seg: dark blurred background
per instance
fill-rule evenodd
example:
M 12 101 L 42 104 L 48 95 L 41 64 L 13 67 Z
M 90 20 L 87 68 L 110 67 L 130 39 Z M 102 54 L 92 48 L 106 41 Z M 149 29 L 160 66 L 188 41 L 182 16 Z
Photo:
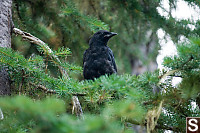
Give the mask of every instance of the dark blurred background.
M 54 50 L 56 50 L 60 47 L 69 47 L 72 53 L 66 60 L 71 63 L 82 67 L 82 60 L 84 51 L 89 47 L 88 42 L 91 35 L 98 30 L 103 29 L 118 33 L 118 35 L 110 40 L 108 44 L 113 51 L 118 69 L 118 73 L 121 74 L 126 73 L 138 75 L 147 71 L 154 71 L 157 67 L 156 58 L 160 47 L 157 32 L 160 28 L 168 34 L 174 42 L 178 41 L 181 35 L 188 37 L 192 34 L 199 36 L 199 20 L 196 24 L 196 28 L 192 31 L 187 26 L 187 24 L 193 23 L 188 20 L 177 20 L 169 13 L 168 17 L 161 16 L 157 10 L 158 7 L 162 7 L 161 0 L 13 0 L 13 19 L 15 27 L 32 34 L 45 42 Z M 37 50 L 37 45 L 21 40 L 21 37 L 13 37 L 12 44 L 13 49 L 20 51 L 27 58 L 33 54 L 40 54 Z M 169 0 L 170 10 L 175 9 L 176 7 L 176 0 Z M 199 3 L 192 0 L 184 0 L 190 4 L 199 6 Z M 49 64 L 49 67 L 54 70 L 54 67 Z M 51 71 L 56 75 L 57 71 Z M 81 79 L 81 75 L 75 76 Z

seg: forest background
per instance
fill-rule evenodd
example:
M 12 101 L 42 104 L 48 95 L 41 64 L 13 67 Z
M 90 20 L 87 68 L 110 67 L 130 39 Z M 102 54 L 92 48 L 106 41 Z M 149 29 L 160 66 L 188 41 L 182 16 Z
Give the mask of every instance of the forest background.
M 12 97 L 6 98 L 1 98 L 0 106 L 4 113 L 3 123 L 0 123 L 1 132 L 11 132 L 20 131 L 27 132 L 31 131 L 36 132 L 52 132 L 56 131 L 63 132 L 76 132 L 80 131 L 87 132 L 103 131 L 110 132 L 130 132 L 134 131 L 138 132 L 135 126 L 140 124 L 141 130 L 147 130 L 147 132 L 162 132 L 168 130 L 176 132 L 184 132 L 186 128 L 185 125 L 185 118 L 189 116 L 199 116 L 199 109 L 198 105 L 200 104 L 199 91 L 200 83 L 199 79 L 200 75 L 199 71 L 200 63 L 200 41 L 199 37 L 200 21 L 189 19 L 178 19 L 174 17 L 172 13 L 177 8 L 177 0 L 168 0 L 168 10 L 165 9 L 161 0 L 110 0 L 106 1 L 102 0 L 72 0 L 12 0 L 12 18 L 14 23 L 14 27 L 29 33 L 45 42 L 45 45 L 37 45 L 33 42 L 22 39 L 21 35 L 17 35 L 15 28 L 12 39 L 11 49 L 2 49 L 0 54 L 2 66 L 7 66 L 9 75 L 11 79 Z M 84 51 L 89 47 L 88 42 L 92 34 L 101 29 L 115 32 L 119 35 L 111 39 L 108 44 L 113 51 L 118 69 L 118 75 L 104 76 L 94 81 L 84 81 L 82 73 L 82 60 Z M 166 38 L 170 37 L 173 42 L 177 47 L 177 55 L 165 58 L 163 64 L 168 69 L 159 71 L 157 65 L 156 59 L 160 50 L 159 30 L 164 31 Z M 71 112 L 75 106 L 73 102 L 74 95 L 79 99 L 83 112 L 79 114 L 82 120 L 80 121 L 73 116 Z M 198 8 L 200 4 L 199 0 L 183 0 L 191 7 Z M 172 83 L 174 77 L 178 77 L 182 79 L 181 83 L 175 87 Z M 16 95 L 25 95 L 30 98 L 20 96 L 16 97 Z M 164 15 L 158 11 L 163 9 Z M 48 47 L 54 51 L 49 52 Z M 182 38 L 186 39 L 183 43 Z M 194 109 L 193 104 L 197 105 Z M 64 68 L 66 73 L 62 72 Z

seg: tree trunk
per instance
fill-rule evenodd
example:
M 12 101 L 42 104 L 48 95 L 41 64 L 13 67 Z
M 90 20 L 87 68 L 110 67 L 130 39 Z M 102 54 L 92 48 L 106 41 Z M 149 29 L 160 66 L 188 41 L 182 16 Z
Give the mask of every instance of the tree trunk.
M 0 0 L 0 47 L 12 48 L 11 47 L 11 34 L 13 25 L 12 20 L 12 10 L 11 12 L 12 4 L 12 0 Z M 0 68 L 0 95 L 9 95 L 11 94 L 11 90 L 10 79 L 8 74 L 4 65 L 1 65 Z
M 148 62 L 145 65 L 139 58 L 131 56 L 130 57 L 130 61 L 132 72 L 131 74 L 134 75 L 139 75 L 143 73 L 148 71 L 152 72 L 156 70 L 157 69 L 157 65 L 156 58 L 154 60 L 154 58 L 150 60 L 149 61 L 150 56 L 149 58 L 150 53 L 155 53 L 156 46 L 157 42 L 157 39 L 155 33 L 151 33 L 153 32 L 150 30 L 146 32 L 146 38 L 148 38 L 148 41 L 146 43 L 142 44 L 141 45 L 139 50 L 142 54 L 140 55 L 142 55 L 144 60 Z M 157 54 L 156 55 L 157 57 Z

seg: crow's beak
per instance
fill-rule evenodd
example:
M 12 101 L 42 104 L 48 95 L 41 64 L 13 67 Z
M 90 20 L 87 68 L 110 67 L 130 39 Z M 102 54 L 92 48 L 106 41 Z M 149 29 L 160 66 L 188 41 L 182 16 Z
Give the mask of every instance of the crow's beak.
M 113 32 L 111 32 L 111 36 L 119 35 L 117 33 Z
M 105 37 L 110 38 L 116 35 L 117 35 L 117 33 L 111 32 L 109 32 L 111 33 L 104 36 Z

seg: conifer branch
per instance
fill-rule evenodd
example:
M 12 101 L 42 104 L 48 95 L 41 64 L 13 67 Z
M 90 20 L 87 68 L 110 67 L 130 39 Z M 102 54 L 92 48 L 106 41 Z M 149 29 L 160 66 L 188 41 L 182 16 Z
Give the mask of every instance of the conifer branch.
M 39 88 L 47 93 L 54 93 L 55 94 L 59 92 L 56 92 L 56 90 L 49 89 L 42 85 L 36 85 L 35 83 L 29 82 L 30 84 L 38 88 Z M 82 93 L 84 94 L 78 93 L 74 93 L 71 95 L 76 96 L 86 96 L 86 94 Z
M 29 33 L 28 33 L 16 28 L 13 28 L 13 32 L 17 35 L 21 35 L 24 40 L 28 40 L 30 42 L 38 45 L 45 48 L 46 49 L 48 53 L 53 53 L 53 51 L 41 40 L 34 36 Z M 67 79 L 69 78 L 67 71 L 61 66 L 58 66 L 60 71 L 63 76 Z M 49 55 L 52 60 L 54 59 L 58 62 L 60 63 L 60 61 L 58 57 L 56 55 L 52 54 L 53 55 Z
M 31 82 L 30 83 L 30 84 L 36 87 L 41 89 L 47 93 L 56 93 L 56 91 L 51 89 L 49 89 L 42 85 L 37 85 Z
M 53 51 L 41 40 L 34 36 L 29 33 L 28 33 L 16 28 L 13 28 L 13 32 L 17 35 L 21 35 L 23 39 L 27 40 L 32 43 L 39 45 L 41 47 L 46 49 L 48 53 L 53 53 Z M 79 101 L 77 96 L 73 96 L 72 99 L 72 100 L 74 104 L 73 103 L 73 108 L 75 108 L 75 110 L 78 110 L 76 111 L 75 111 L 77 116 L 82 116 L 83 112 L 82 111 L 81 105 Z M 67 72 L 63 67 L 58 65 L 58 67 L 62 75 L 65 79 L 69 79 L 68 73 Z M 50 54 L 52 55 L 49 55 L 52 60 L 56 60 L 57 62 L 61 63 L 59 59 L 55 54 Z M 43 87 L 44 86 L 39 86 L 39 87 L 48 92 L 55 93 L 57 93 L 53 91 L 55 90 L 50 90 Z

